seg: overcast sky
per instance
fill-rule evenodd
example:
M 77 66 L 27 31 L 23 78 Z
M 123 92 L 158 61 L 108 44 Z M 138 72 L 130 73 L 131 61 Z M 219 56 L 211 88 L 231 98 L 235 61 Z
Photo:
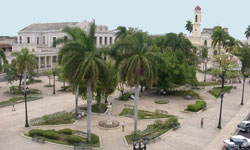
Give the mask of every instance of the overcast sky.
M 89 20 L 95 19 L 97 25 L 108 25 L 110 29 L 114 29 L 118 26 L 137 27 L 152 34 L 164 34 L 170 32 L 180 33 L 178 32 L 188 33 L 184 28 L 186 20 L 191 20 L 193 23 L 194 17 L 194 9 L 198 4 L 202 10 L 202 28 L 211 27 L 218 25 L 229 28 L 229 33 L 234 37 L 241 40 L 245 40 L 245 36 L 244 33 L 248 25 L 250 25 L 250 14 L 249 12 L 250 0 L 0 0 L 0 36 L 7 35 L 12 36 L 16 36 L 18 31 L 27 26 L 33 23 L 71 22 L 82 22 L 84 19 Z

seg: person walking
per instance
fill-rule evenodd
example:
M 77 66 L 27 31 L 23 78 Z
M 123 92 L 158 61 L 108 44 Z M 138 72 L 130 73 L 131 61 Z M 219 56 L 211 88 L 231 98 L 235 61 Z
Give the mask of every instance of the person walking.
M 126 124 L 124 120 L 122 123 L 122 132 L 124 132 Z
M 201 118 L 201 128 L 203 128 L 204 122 L 204 118 Z
M 12 111 L 16 111 L 15 106 L 15 102 L 13 102 L 12 105 Z

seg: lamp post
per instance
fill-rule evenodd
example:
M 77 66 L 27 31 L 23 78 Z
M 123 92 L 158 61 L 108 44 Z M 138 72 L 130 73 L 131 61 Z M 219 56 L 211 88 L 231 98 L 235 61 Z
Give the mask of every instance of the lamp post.
M 219 116 L 219 120 L 217 128 L 221 129 L 221 123 L 222 109 L 223 102 L 224 92 L 224 85 L 225 71 L 223 71 L 221 76 L 222 82 L 221 96 L 220 112 Z
M 53 90 L 53 94 L 55 95 L 56 94 L 55 91 L 55 78 L 56 72 L 56 68 L 53 68 L 52 72 L 53 74 L 54 79 Z
M 243 101 L 244 99 L 244 94 L 245 82 L 245 76 L 243 74 L 243 89 L 242 94 L 241 105 L 244 105 Z
M 138 142 L 138 139 L 134 136 L 133 141 L 133 150 L 146 150 L 146 147 L 148 139 L 145 137 L 142 138 L 143 142 L 139 142 L 141 141 Z M 138 147 L 137 145 L 138 143 Z

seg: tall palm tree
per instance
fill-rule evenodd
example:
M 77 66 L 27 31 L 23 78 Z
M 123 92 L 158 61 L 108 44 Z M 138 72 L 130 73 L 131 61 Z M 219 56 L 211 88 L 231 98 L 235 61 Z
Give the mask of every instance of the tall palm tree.
M 0 73 L 2 70 L 2 65 L 6 63 L 6 56 L 3 50 L 0 48 Z
M 26 48 L 25 48 L 20 51 L 22 52 L 15 52 L 11 54 L 14 56 L 16 56 L 16 58 L 13 62 L 13 64 L 17 69 L 18 73 L 21 75 L 21 79 L 23 74 L 25 78 L 26 77 L 27 71 L 31 72 L 35 69 L 37 64 L 36 59 L 36 57 L 32 54 L 30 54 L 28 49 Z M 19 85 L 19 89 L 21 88 L 21 84 L 20 82 Z M 24 83 L 26 83 L 26 79 L 24 79 Z M 19 81 L 21 82 L 21 80 Z
M 193 25 L 191 21 L 189 20 L 187 21 L 186 22 L 186 26 L 185 27 L 188 32 L 189 30 L 190 35 L 193 30 Z
M 117 27 L 116 31 L 117 31 L 115 35 L 116 35 L 116 40 L 120 40 L 118 39 L 122 40 L 126 37 L 127 33 L 127 28 L 123 26 L 118 26 L 120 27 Z
M 92 98 L 92 94 L 95 89 L 97 81 L 100 78 L 104 80 L 108 80 L 109 74 L 106 63 L 101 57 L 100 52 L 96 49 L 95 34 L 95 23 L 93 22 L 90 26 L 89 35 L 79 28 L 74 28 L 74 30 L 78 30 L 77 35 L 74 40 L 66 42 L 59 52 L 59 62 L 64 68 L 64 73 L 68 76 L 72 76 L 71 81 L 73 85 L 78 85 L 81 80 L 87 80 L 87 139 L 90 143 L 91 139 L 91 128 Z M 102 85 L 105 87 L 105 84 Z
M 249 25 L 246 30 L 245 33 L 247 40 L 250 36 L 250 25 Z
M 220 27 L 219 27 L 215 29 L 214 30 L 212 36 L 212 46 L 215 47 L 213 48 L 218 47 L 219 51 L 219 54 L 221 54 L 221 47 L 224 47 L 225 45 L 225 43 L 229 35 Z
M 156 81 L 157 77 L 157 71 L 155 62 L 154 58 L 158 58 L 157 52 L 153 50 L 150 44 L 149 45 L 150 42 L 148 34 L 141 32 L 136 31 L 135 33 L 126 38 L 126 43 L 122 42 L 123 48 L 126 48 L 122 58 L 120 66 L 121 73 L 121 78 L 123 82 L 127 82 L 130 86 L 134 86 L 135 88 L 135 98 L 134 119 L 134 127 L 135 135 L 137 130 L 138 110 L 139 95 L 140 89 L 139 87 L 140 81 L 142 77 L 144 78 L 146 82 L 148 87 L 149 87 Z M 119 47 L 118 44 L 117 47 Z

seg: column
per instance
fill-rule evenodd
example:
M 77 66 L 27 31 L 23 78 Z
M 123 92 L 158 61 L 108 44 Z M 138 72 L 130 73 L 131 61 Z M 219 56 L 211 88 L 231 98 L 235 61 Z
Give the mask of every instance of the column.
M 96 46 L 99 46 L 99 36 L 96 36 L 97 38 L 96 37 L 97 41 L 95 42 L 97 42 Z
M 44 56 L 45 64 L 45 68 L 47 68 L 47 58 L 48 57 Z
M 52 63 L 53 65 L 53 56 L 50 56 L 51 70 L 53 68 Z
M 110 38 L 111 37 L 107 36 L 107 45 L 110 45 Z

